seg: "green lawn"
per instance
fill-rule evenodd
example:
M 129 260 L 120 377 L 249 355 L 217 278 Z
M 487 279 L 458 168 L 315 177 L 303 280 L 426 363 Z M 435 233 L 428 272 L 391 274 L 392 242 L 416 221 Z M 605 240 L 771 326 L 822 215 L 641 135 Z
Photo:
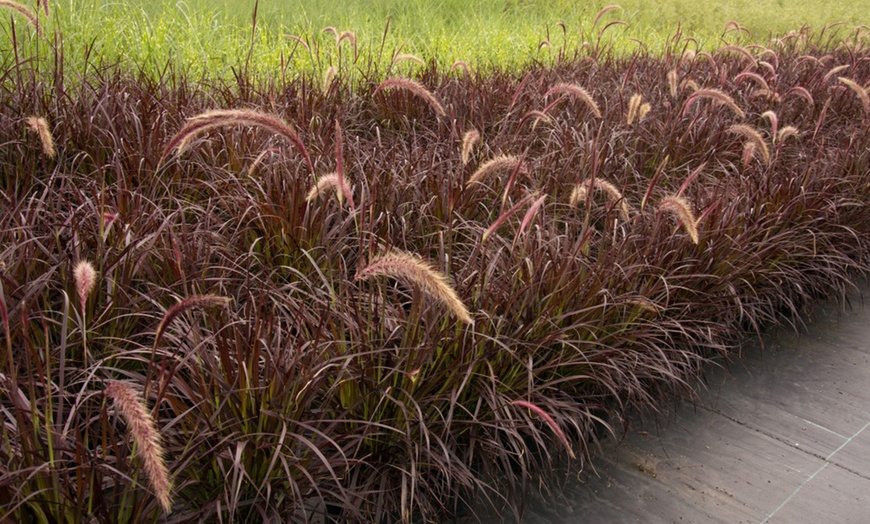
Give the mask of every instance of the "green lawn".
M 387 65 L 395 52 L 410 53 L 448 66 L 457 60 L 466 60 L 482 68 L 515 67 L 533 60 L 553 60 L 561 49 L 572 51 L 590 37 L 592 20 L 606 2 L 506 0 L 444 0 L 437 2 L 414 0 L 347 1 L 339 3 L 326 0 L 260 0 L 251 67 L 260 72 L 280 70 L 283 61 L 289 70 L 312 71 L 319 76 L 338 61 L 334 35 L 321 31 L 328 26 L 357 34 L 361 69 L 368 71 L 369 59 Z M 48 31 L 59 30 L 66 45 L 67 60 L 79 61 L 92 42 L 94 47 L 91 55 L 126 61 L 134 67 L 156 72 L 169 62 L 181 70 L 227 76 L 244 62 L 250 49 L 255 0 L 118 1 L 104 0 L 68 0 L 54 4 Z M 727 23 L 733 19 L 749 30 L 753 41 L 764 43 L 770 35 L 781 35 L 809 23 L 816 29 L 835 22 L 845 22 L 840 34 L 849 34 L 870 13 L 870 0 L 843 2 L 797 2 L 781 0 L 742 0 L 715 3 L 714 7 L 686 0 L 625 0 L 619 9 L 605 14 L 597 28 L 618 19 L 629 24 L 610 27 L 604 40 L 618 49 L 630 52 L 642 44 L 654 51 L 662 51 L 679 24 L 685 36 L 696 38 L 702 47 L 718 46 Z M 0 28 L 8 37 L 11 17 L 21 26 L 22 18 L 10 15 L 0 20 Z M 298 35 L 311 45 L 314 58 L 287 36 Z M 388 19 L 389 25 L 382 53 L 381 47 Z M 349 63 L 350 51 L 345 51 L 343 62 Z M 541 42 L 549 39 L 550 47 L 541 47 Z

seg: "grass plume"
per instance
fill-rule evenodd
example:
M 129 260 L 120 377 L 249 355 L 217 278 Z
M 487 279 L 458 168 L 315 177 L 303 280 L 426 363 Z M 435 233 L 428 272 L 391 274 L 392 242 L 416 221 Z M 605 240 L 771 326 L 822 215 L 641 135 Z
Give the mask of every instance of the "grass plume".
M 38 135 L 40 140 L 43 152 L 48 158 L 56 158 L 56 151 L 53 136 L 49 128 L 48 122 L 45 118 L 36 116 L 27 117 L 27 122 L 30 129 Z
M 687 100 L 683 114 L 685 115 L 696 100 L 703 99 L 709 99 L 721 105 L 724 105 L 730 109 L 740 118 L 745 118 L 745 112 L 737 104 L 732 97 L 718 89 L 712 88 L 704 88 L 696 91 Z
M 791 137 L 799 137 L 799 131 L 796 127 L 792 126 L 786 126 L 779 130 L 777 137 L 777 143 L 782 143 L 787 139 Z
M 471 175 L 466 184 L 466 187 L 470 187 L 473 184 L 479 183 L 485 177 L 495 172 L 501 171 L 522 169 L 522 160 L 518 157 L 511 155 L 499 155 L 487 161 L 478 167 L 478 169 Z
M 868 94 L 868 90 L 860 85 L 852 79 L 845 77 L 838 77 L 839 81 L 848 87 L 856 94 L 862 105 L 864 112 L 870 115 L 870 94 Z
M 759 131 L 752 126 L 747 124 L 736 124 L 728 127 L 728 132 L 742 136 L 754 143 L 757 149 L 761 154 L 766 164 L 770 164 L 770 152 L 765 140 Z
M 613 184 L 600 178 L 595 178 L 591 184 L 593 189 L 596 189 L 605 193 L 613 204 L 619 203 L 619 215 L 621 220 L 628 221 L 630 216 L 630 208 L 621 191 Z M 590 184 L 585 182 L 580 184 L 575 185 L 569 199 L 569 203 L 573 208 L 587 200 L 589 191 Z
M 36 14 L 29 8 L 17 2 L 10 0 L 0 0 L 0 7 L 4 7 L 16 12 L 23 16 L 39 35 L 41 36 L 43 33 Z
M 643 99 L 642 94 L 636 93 L 630 98 L 627 111 L 626 120 L 627 125 L 632 125 L 637 115 Z
M 73 271 L 73 277 L 77 293 L 80 303 L 82 311 L 84 311 L 87 298 L 95 287 L 97 274 L 91 262 L 83 260 L 77 263 Z
M 306 201 L 311 202 L 323 195 L 329 192 L 334 192 L 339 203 L 341 205 L 346 197 L 344 185 L 340 179 L 338 173 L 330 173 L 320 177 L 317 181 L 311 188 L 306 196 Z
M 572 98 L 581 100 L 596 118 L 602 118 L 602 114 L 598 105 L 587 90 L 580 85 L 569 83 L 558 83 L 552 87 L 545 93 L 545 97 L 555 94 L 566 95 Z
M 230 110 L 211 110 L 189 118 L 184 126 L 170 139 L 163 152 L 160 164 L 172 150 L 177 149 L 182 152 L 195 137 L 205 132 L 221 126 L 238 125 L 245 125 L 263 128 L 291 141 L 303 155 L 309 168 L 313 173 L 314 167 L 308 152 L 295 130 L 283 120 L 277 116 L 250 110 L 228 109 Z
M 141 396 L 135 392 L 125 383 L 117 381 L 111 381 L 106 388 L 105 392 L 127 423 L 129 433 L 135 445 L 136 454 L 139 458 L 153 490 L 164 512 L 169 512 L 171 508 L 171 485 L 167 468 L 164 461 L 164 452 L 161 444 L 161 440 L 154 421 Z
M 467 165 L 471 158 L 471 154 L 474 147 L 480 138 L 480 134 L 476 129 L 472 129 L 463 134 L 461 150 L 461 160 L 463 165 Z
M 155 333 L 154 347 L 157 347 L 162 336 L 169 324 L 182 313 L 187 310 L 199 308 L 220 307 L 225 306 L 230 303 L 231 299 L 227 297 L 210 294 L 204 295 L 192 295 L 181 300 L 166 311 Z
M 412 79 L 395 77 L 384 80 L 379 84 L 373 93 L 373 96 L 382 90 L 393 89 L 398 89 L 410 92 L 423 100 L 440 116 L 446 116 L 446 112 L 442 104 L 434 94 L 427 89 L 420 83 Z
M 669 89 L 670 94 L 672 98 L 676 98 L 678 94 L 678 73 L 676 69 L 671 69 L 667 74 L 667 81 Z
M 441 302 L 458 318 L 465 323 L 472 324 L 473 320 L 469 312 L 449 282 L 447 277 L 415 254 L 401 251 L 392 251 L 378 256 L 369 261 L 368 265 L 358 271 L 355 280 L 361 281 L 380 276 L 386 276 L 394 278 L 409 286 L 417 286 L 427 295 Z
M 403 62 L 411 62 L 421 66 L 426 65 L 424 61 L 416 55 L 407 53 L 400 53 L 395 55 L 392 61 L 393 66 Z
M 662 198 L 658 209 L 663 212 L 669 212 L 676 216 L 691 239 L 696 246 L 699 242 L 699 236 L 697 220 L 692 211 L 690 203 L 683 197 L 673 195 L 669 195 Z

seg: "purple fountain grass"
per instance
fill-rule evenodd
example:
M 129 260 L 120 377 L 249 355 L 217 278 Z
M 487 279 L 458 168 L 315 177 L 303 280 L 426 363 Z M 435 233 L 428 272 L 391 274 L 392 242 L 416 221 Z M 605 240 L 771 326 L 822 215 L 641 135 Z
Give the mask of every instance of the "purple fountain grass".
M 425 63 L 422 59 L 417 56 L 413 54 L 407 53 L 397 53 L 393 58 L 391 63 L 394 66 L 403 62 L 411 62 L 417 65 L 423 66 Z
M 791 137 L 798 137 L 800 133 L 796 127 L 790 126 L 786 126 L 781 129 L 777 135 L 776 140 L 777 143 L 782 143 L 786 140 Z
M 306 201 L 312 202 L 321 196 L 331 192 L 335 193 L 339 205 L 343 204 L 345 197 L 346 184 L 343 184 L 337 173 L 329 173 L 318 178 L 316 183 L 312 186 L 306 196 Z
M 30 129 L 37 134 L 40 140 L 43 152 L 48 158 L 56 158 L 56 150 L 53 136 L 49 128 L 49 124 L 45 118 L 36 116 L 27 117 L 27 122 Z
M 417 286 L 428 296 L 441 302 L 457 317 L 464 323 L 473 324 L 473 320 L 469 312 L 449 282 L 447 277 L 415 254 L 395 250 L 375 257 L 369 261 L 368 265 L 358 271 L 355 280 L 361 281 L 380 276 L 387 276 L 395 278 L 410 286 Z
M 675 215 L 686 231 L 693 243 L 697 245 L 700 239 L 697 226 L 698 222 L 692 211 L 691 204 L 683 197 L 673 195 L 669 195 L 662 198 L 659 207 L 659 211 L 669 212 Z
M 308 152 L 295 130 L 282 119 L 274 115 L 267 114 L 252 110 L 228 109 L 230 110 L 211 110 L 188 119 L 186 124 L 171 138 L 165 147 L 159 163 L 163 161 L 172 150 L 177 149 L 182 152 L 196 136 L 218 127 L 233 125 L 245 125 L 259 127 L 290 140 L 303 155 L 310 170 L 314 173 L 314 167 Z
M 855 93 L 861 103 L 865 114 L 870 115 L 870 94 L 868 94 L 868 89 L 863 87 L 852 79 L 845 77 L 838 77 L 838 80 L 845 85 Z
M 630 220 L 630 207 L 626 201 L 621 191 L 613 184 L 600 178 L 596 178 L 590 182 L 583 182 L 574 186 L 569 199 L 569 205 L 575 207 L 585 202 L 588 197 L 589 191 L 589 186 L 605 193 L 613 204 L 619 203 L 619 215 L 621 220 L 626 221 Z
M 463 134 L 461 150 L 461 160 L 463 165 L 467 165 L 470 161 L 473 148 L 480 139 L 480 134 L 476 129 L 472 129 Z
M 728 127 L 727 132 L 740 135 L 746 138 L 755 145 L 757 151 L 759 151 L 766 165 L 770 163 L 770 152 L 766 142 L 760 132 L 753 127 L 747 124 L 736 124 Z
M 569 83 L 558 83 L 549 89 L 544 96 L 548 97 L 553 94 L 566 95 L 572 98 L 581 100 L 593 115 L 597 118 L 602 118 L 602 114 L 598 105 L 587 90 L 580 85 Z
M 414 80 L 406 78 L 394 77 L 382 81 L 373 92 L 373 96 L 381 91 L 389 89 L 398 89 L 407 91 L 424 100 L 433 110 L 438 115 L 442 117 L 446 116 L 446 112 L 443 105 L 434 94 L 427 89 L 420 83 Z
M 491 174 L 501 171 L 514 171 L 522 169 L 522 161 L 519 157 L 511 155 L 500 155 L 491 159 L 480 165 L 470 177 L 466 183 L 466 187 L 479 183 L 485 178 Z
M 84 260 L 77 263 L 73 271 L 73 277 L 82 312 L 85 310 L 85 306 L 89 295 L 95 287 L 97 274 L 91 262 Z
M 569 441 L 563 431 L 551 416 L 542 409 L 533 403 L 522 400 L 515 400 L 511 403 L 516 406 L 528 409 L 533 412 L 543 420 L 552 430 L 557 436 L 565 448 L 571 458 L 575 458 L 575 455 Z
M 696 91 L 689 97 L 685 104 L 683 115 L 685 116 L 695 101 L 702 99 L 710 99 L 717 103 L 725 106 L 732 110 L 736 116 L 742 119 L 746 116 L 744 111 L 738 105 L 733 98 L 722 91 L 714 88 L 704 88 Z
M 222 307 L 228 305 L 232 300 L 228 297 L 208 294 L 206 295 L 193 295 L 185 298 L 178 302 L 167 310 L 162 319 L 155 333 L 154 348 L 158 346 L 161 338 L 166 329 L 172 321 L 184 312 L 191 309 L 217 307 Z
M 22 15 L 40 36 L 43 34 L 41 26 L 35 13 L 29 8 L 17 2 L 10 0 L 0 0 L 0 7 L 4 7 L 14 11 Z
M 171 486 L 168 470 L 165 464 L 164 455 L 160 436 L 150 412 L 145 406 L 144 400 L 125 383 L 111 380 L 105 390 L 106 395 L 112 399 L 114 404 L 127 423 L 129 433 L 135 445 L 136 454 L 142 463 L 144 470 L 154 492 L 164 512 L 168 513 L 171 509 Z

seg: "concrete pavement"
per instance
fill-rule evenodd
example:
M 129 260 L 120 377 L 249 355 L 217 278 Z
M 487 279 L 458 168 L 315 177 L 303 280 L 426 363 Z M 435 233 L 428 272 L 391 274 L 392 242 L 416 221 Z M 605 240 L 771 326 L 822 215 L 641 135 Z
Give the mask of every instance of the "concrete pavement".
M 730 370 L 712 369 L 697 402 L 671 410 L 668 421 L 658 427 L 652 419 L 634 428 L 622 442 L 603 441 L 602 450 L 593 461 L 596 472 L 585 471 L 579 481 L 570 481 L 561 494 L 532 501 L 522 522 L 526 524 L 585 523 L 870 523 L 870 300 L 865 306 L 863 297 L 870 297 L 870 287 L 865 283 L 846 308 L 830 305 L 818 307 L 801 335 L 780 328 L 766 335 L 763 350 L 758 343 L 747 343 L 742 360 L 730 364 Z

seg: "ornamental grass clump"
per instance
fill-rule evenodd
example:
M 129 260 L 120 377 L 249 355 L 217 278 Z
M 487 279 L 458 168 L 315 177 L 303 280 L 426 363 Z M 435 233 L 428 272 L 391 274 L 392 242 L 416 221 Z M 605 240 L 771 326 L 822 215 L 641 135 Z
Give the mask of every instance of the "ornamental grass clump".
M 690 397 L 708 360 L 736 358 L 736 343 L 779 322 L 795 322 L 818 299 L 841 294 L 870 269 L 870 143 L 862 103 L 838 75 L 867 86 L 870 49 L 800 36 L 755 52 L 755 63 L 739 51 L 685 53 L 696 45 L 676 34 L 665 55 L 608 56 L 608 40 L 584 25 L 589 45 L 520 73 L 449 72 L 435 60 L 409 69 L 450 115 L 435 119 L 431 105 L 408 91 L 367 96 L 390 71 L 395 51 L 385 47 L 378 60 L 349 62 L 352 40 L 335 28 L 291 46 L 323 70 L 333 63 L 343 82 L 322 93 L 319 76 L 292 77 L 292 58 L 272 81 L 261 81 L 239 66 L 231 83 L 199 81 L 176 69 L 157 79 L 122 72 L 124 67 L 51 68 L 51 52 L 30 60 L 24 38 L 18 38 L 19 60 L 0 61 L 0 75 L 8 82 L 0 109 L 0 224 L 0 522 L 262 522 L 440 522 L 464 513 L 496 511 L 495 520 L 520 520 L 527 495 L 562 482 L 553 472 L 588 468 L 603 434 L 621 435 L 631 414 Z M 33 114 L 45 118 L 63 150 L 50 163 L 28 121 Z M 542 94 L 563 82 L 591 88 L 602 118 L 567 90 L 542 103 Z M 765 87 L 756 74 L 781 96 L 779 103 L 752 94 Z M 186 146 L 190 161 L 165 161 Z M 824 79 L 839 62 L 851 67 Z M 31 37 L 43 52 L 52 43 Z M 372 47 L 360 33 L 360 50 Z

